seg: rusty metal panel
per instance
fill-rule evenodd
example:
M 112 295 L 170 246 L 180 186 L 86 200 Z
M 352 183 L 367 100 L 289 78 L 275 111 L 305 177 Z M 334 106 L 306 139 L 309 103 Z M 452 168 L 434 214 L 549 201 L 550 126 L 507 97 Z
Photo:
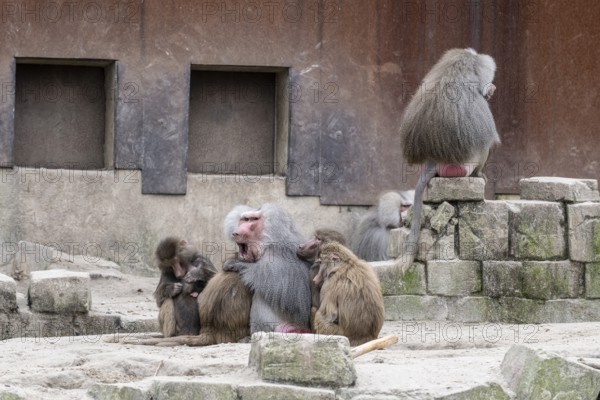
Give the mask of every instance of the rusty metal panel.
M 115 167 L 120 168 L 143 168 L 143 193 L 185 193 L 190 65 L 290 68 L 290 120 L 287 194 L 292 195 L 319 195 L 323 204 L 371 204 L 382 190 L 412 188 L 419 171 L 402 160 L 397 129 L 402 111 L 428 69 L 450 47 L 470 47 L 493 56 L 498 64 L 496 83 L 498 87 L 492 106 L 503 144 L 492 151 L 488 171 L 488 194 L 515 193 L 521 176 L 546 175 L 599 178 L 600 168 L 597 148 L 599 72 L 600 2 L 593 0 L 499 0 L 461 1 L 375 0 L 371 2 L 340 0 L 305 0 L 279 2 L 205 1 L 118 0 L 111 2 L 78 3 L 65 0 L 0 0 L 0 78 L 4 84 L 0 106 L 0 163 L 13 163 L 14 97 L 10 84 L 14 82 L 14 57 L 116 60 Z M 47 13 L 58 7 L 60 14 Z
M 104 68 L 98 67 L 27 64 L 18 64 L 16 75 L 16 92 L 14 158 L 15 165 L 19 166 L 76 169 L 102 169 L 104 165 L 103 148 L 105 136 L 105 113 Z
M 322 182 L 321 193 L 321 202 L 325 204 L 372 204 L 382 190 L 412 188 L 418 176 L 418 166 L 410 166 L 403 162 L 397 129 L 403 109 L 418 86 L 427 69 L 450 47 L 466 47 L 469 43 L 470 32 L 468 23 L 461 23 L 449 15 L 450 10 L 444 8 L 443 2 L 432 1 L 418 2 L 378 1 L 378 7 L 364 7 L 364 3 L 354 2 L 345 2 L 337 25 L 326 26 L 324 35 L 333 48 L 327 53 L 328 72 L 337 78 L 340 86 L 340 99 L 337 104 L 325 106 L 322 130 L 322 165 L 334 164 L 337 168 L 336 181 L 330 183 Z
M 272 174 L 274 165 L 275 113 L 275 74 L 259 72 L 219 71 L 191 71 L 189 130 L 188 172 L 221 174 L 254 175 Z
M 495 185 L 495 193 L 518 193 L 518 182 L 521 178 L 535 176 L 561 176 L 579 178 L 600 178 L 600 156 L 597 149 L 600 139 L 598 128 L 600 121 L 598 89 L 600 85 L 600 73 L 598 65 L 600 58 L 600 48 L 596 45 L 600 39 L 600 3 L 594 0 L 566 1 L 541 0 L 528 2 L 506 1 L 498 14 L 497 35 L 495 42 L 498 54 L 498 94 L 493 109 L 503 143 L 494 151 L 490 160 L 494 168 L 488 174 Z

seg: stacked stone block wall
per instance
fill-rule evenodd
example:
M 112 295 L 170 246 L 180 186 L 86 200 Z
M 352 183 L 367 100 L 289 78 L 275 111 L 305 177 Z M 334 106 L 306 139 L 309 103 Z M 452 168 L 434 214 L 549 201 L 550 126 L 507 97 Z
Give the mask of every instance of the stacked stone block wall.
M 386 302 L 386 318 L 393 320 L 447 319 L 468 322 L 486 321 L 523 323 L 600 321 L 600 201 L 597 180 L 537 177 L 520 181 L 521 200 L 491 201 L 484 200 L 484 180 L 480 178 L 434 178 L 426 190 L 422 225 L 416 261 L 404 276 L 380 274 Z M 392 231 L 388 252 L 391 257 L 399 257 L 407 247 L 409 229 L 405 227 Z M 391 262 L 372 263 L 377 270 L 385 271 Z

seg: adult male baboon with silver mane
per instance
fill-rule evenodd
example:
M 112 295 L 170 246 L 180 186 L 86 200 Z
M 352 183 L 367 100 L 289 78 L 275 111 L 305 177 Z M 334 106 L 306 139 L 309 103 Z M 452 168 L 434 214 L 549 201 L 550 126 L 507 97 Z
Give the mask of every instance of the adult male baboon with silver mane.
M 496 68 L 493 58 L 487 55 L 479 54 L 472 49 L 453 49 L 446 52 L 425 77 L 420 90 L 413 96 L 404 113 L 400 128 L 401 143 L 404 159 L 411 164 L 427 164 L 419 179 L 415 192 L 413 217 L 410 234 L 402 254 L 397 260 L 396 267 L 405 271 L 413 262 L 417 252 L 420 229 L 423 190 L 434 175 L 445 177 L 452 177 L 472 175 L 481 177 L 491 146 L 500 142 L 488 101 L 496 89 L 492 83 Z
M 309 283 L 309 266 L 296 255 L 297 249 L 304 241 L 289 213 L 276 204 L 268 203 L 256 209 L 239 213 L 238 224 L 231 234 L 239 249 L 238 257 L 225 263 L 223 270 L 239 272 L 242 280 L 253 294 L 250 318 L 250 332 L 265 331 L 310 332 L 309 325 L 311 294 Z

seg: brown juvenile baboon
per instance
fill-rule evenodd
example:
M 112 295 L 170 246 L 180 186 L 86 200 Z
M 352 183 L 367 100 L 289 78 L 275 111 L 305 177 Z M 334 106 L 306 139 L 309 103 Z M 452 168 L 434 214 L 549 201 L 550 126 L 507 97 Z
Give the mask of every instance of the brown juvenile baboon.
M 197 298 L 216 271 L 212 263 L 184 240 L 174 237 L 169 237 L 162 240 L 157 247 L 155 254 L 158 266 L 161 271 L 161 276 L 154 294 L 159 311 L 159 324 L 161 331 L 165 337 L 184 335 L 197 335 L 200 329 L 200 323 L 197 305 Z
M 415 192 L 413 217 L 410 234 L 402 254 L 394 265 L 404 273 L 416 256 L 420 231 L 421 214 L 423 190 L 434 175 L 445 177 L 467 176 L 471 167 L 472 175 L 481 176 L 491 146 L 500 142 L 493 117 L 488 102 L 495 90 L 493 82 L 496 66 L 492 57 L 477 53 L 472 49 L 453 49 L 446 52 L 425 77 L 420 90 L 413 96 L 404 113 L 400 129 L 401 143 L 405 160 L 412 164 L 426 163 L 426 167 L 419 179 Z
M 387 252 L 390 234 L 390 230 L 402 226 L 402 212 L 409 207 L 413 203 L 414 193 L 410 191 L 399 192 L 391 191 L 383 194 L 379 197 L 377 203 L 361 219 L 351 238 L 350 247 L 355 254 L 360 258 L 367 261 L 382 261 L 388 259 Z
M 374 271 L 368 263 L 358 258 L 347 248 L 336 242 L 321 244 L 320 255 L 320 269 L 314 280 L 317 285 L 322 285 L 321 292 L 320 306 L 314 317 L 314 323 L 315 333 L 327 335 L 342 335 L 348 337 L 351 345 L 355 346 L 377 338 L 384 322 L 384 309 L 383 298 L 378 278 Z
M 346 246 L 346 241 L 345 236 L 336 230 L 326 229 L 317 229 L 315 232 L 314 237 L 301 245 L 298 249 L 297 254 L 299 258 L 308 262 L 311 263 L 310 272 L 311 306 L 318 309 L 320 301 L 320 289 L 313 281 L 319 270 L 320 265 L 317 261 L 319 249 L 322 244 L 334 241 Z M 313 322 L 311 319 L 311 327 L 313 326 Z
M 186 344 L 191 345 L 209 345 L 223 343 L 237 342 L 250 335 L 250 312 L 252 300 L 252 295 L 242 281 L 240 275 L 234 272 L 219 271 L 211 280 L 199 297 L 198 305 L 201 327 L 199 336 Z

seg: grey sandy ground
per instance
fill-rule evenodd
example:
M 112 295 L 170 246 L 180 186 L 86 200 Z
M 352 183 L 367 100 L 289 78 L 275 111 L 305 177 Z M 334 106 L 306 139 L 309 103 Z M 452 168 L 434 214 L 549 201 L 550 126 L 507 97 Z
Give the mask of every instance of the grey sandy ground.
M 358 380 L 351 393 L 370 394 L 378 393 L 410 398 L 425 399 L 466 389 L 489 382 L 501 382 L 500 365 L 507 350 L 512 344 L 524 344 L 554 352 L 569 358 L 600 358 L 600 323 L 556 324 L 539 325 L 473 324 L 428 321 L 424 322 L 387 322 L 380 335 L 396 334 L 400 342 L 390 348 L 369 353 L 355 360 Z M 150 376 L 169 376 L 198 377 L 225 382 L 246 383 L 259 381 L 254 372 L 247 367 L 250 344 L 226 344 L 202 348 L 137 346 L 106 343 L 98 336 L 50 338 L 17 338 L 0 342 L 0 392 L 7 390 L 19 393 L 25 398 L 82 399 L 90 386 L 96 383 L 117 383 L 134 382 Z M 97 281 L 93 283 L 93 312 L 108 312 L 135 318 L 152 318 L 157 315 L 152 295 L 156 278 L 127 277 L 121 280 Z

